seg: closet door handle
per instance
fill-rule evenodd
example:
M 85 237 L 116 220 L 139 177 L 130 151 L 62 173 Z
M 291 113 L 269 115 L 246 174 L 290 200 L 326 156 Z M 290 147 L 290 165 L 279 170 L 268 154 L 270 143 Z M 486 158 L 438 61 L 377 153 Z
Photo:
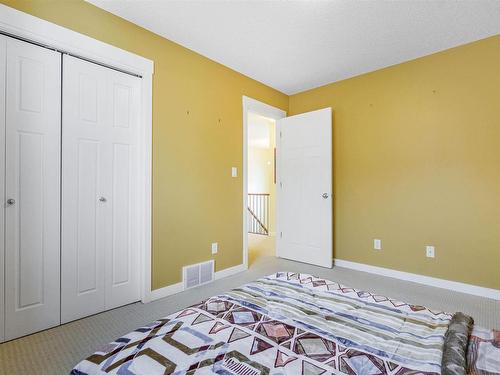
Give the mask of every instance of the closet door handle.
M 10 198 L 8 199 L 7 200 L 7 204 L 10 205 L 14 205 L 16 201 L 15 200 L 15 199 Z
M 99 201 L 104 203 L 105 202 L 108 200 L 104 197 L 102 195 L 99 199 Z

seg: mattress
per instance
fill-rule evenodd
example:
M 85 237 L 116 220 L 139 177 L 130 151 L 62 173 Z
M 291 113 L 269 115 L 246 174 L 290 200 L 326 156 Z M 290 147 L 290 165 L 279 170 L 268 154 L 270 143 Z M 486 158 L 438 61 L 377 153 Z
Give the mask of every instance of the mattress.
M 102 348 L 75 366 L 71 375 L 116 374 L 235 374 L 247 375 L 268 374 L 457 374 L 468 372 L 479 375 L 500 374 L 500 336 L 497 332 L 475 327 L 471 336 L 461 321 L 473 322 L 465 316 L 437 311 L 346 286 L 307 274 L 280 272 L 255 281 L 182 310 L 129 333 Z

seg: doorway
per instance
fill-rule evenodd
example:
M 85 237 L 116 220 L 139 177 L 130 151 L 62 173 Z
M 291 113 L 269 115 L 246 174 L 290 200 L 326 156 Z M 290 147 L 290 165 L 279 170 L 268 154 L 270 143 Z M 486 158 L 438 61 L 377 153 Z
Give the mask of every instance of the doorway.
M 247 267 L 266 257 L 275 256 L 276 213 L 276 121 L 286 116 L 286 112 L 253 99 L 243 96 L 244 151 L 243 180 L 243 252 L 244 262 Z
M 276 175 L 276 144 L 275 133 L 276 123 L 274 119 L 251 112 L 248 115 L 248 143 L 247 158 L 248 162 L 247 197 L 247 226 L 250 265 L 258 258 L 275 255 L 275 231 Z
M 243 97 L 243 261 L 246 268 L 253 262 L 271 256 L 332 268 L 333 222 L 332 111 L 330 107 L 287 117 L 284 111 L 247 97 Z M 272 185 L 266 182 L 272 176 Z M 274 153 L 271 160 L 269 149 Z M 255 165 L 256 160 L 260 163 L 260 167 Z

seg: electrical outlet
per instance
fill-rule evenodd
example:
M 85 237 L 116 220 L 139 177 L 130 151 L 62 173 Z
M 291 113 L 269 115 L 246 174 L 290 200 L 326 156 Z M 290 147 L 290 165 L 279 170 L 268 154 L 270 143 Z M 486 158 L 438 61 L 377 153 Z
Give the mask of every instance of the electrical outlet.
M 216 254 L 217 254 L 218 250 L 218 243 L 212 243 L 211 247 L 211 251 L 213 255 Z
M 379 239 L 374 239 L 373 248 L 376 250 L 380 250 L 382 249 L 381 244 L 381 240 Z
M 435 250 L 434 246 L 426 246 L 426 257 L 433 258 L 435 257 Z

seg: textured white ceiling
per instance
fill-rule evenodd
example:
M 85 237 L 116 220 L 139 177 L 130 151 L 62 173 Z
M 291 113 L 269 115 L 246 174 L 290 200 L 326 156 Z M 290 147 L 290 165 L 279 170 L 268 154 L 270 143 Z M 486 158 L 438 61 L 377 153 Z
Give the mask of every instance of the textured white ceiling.
M 500 33 L 500 0 L 376 1 L 337 0 L 327 1 L 226 1 L 102 0 L 89 0 L 89 2 L 270 86 L 287 94 L 291 94 L 430 54 L 442 50 Z

